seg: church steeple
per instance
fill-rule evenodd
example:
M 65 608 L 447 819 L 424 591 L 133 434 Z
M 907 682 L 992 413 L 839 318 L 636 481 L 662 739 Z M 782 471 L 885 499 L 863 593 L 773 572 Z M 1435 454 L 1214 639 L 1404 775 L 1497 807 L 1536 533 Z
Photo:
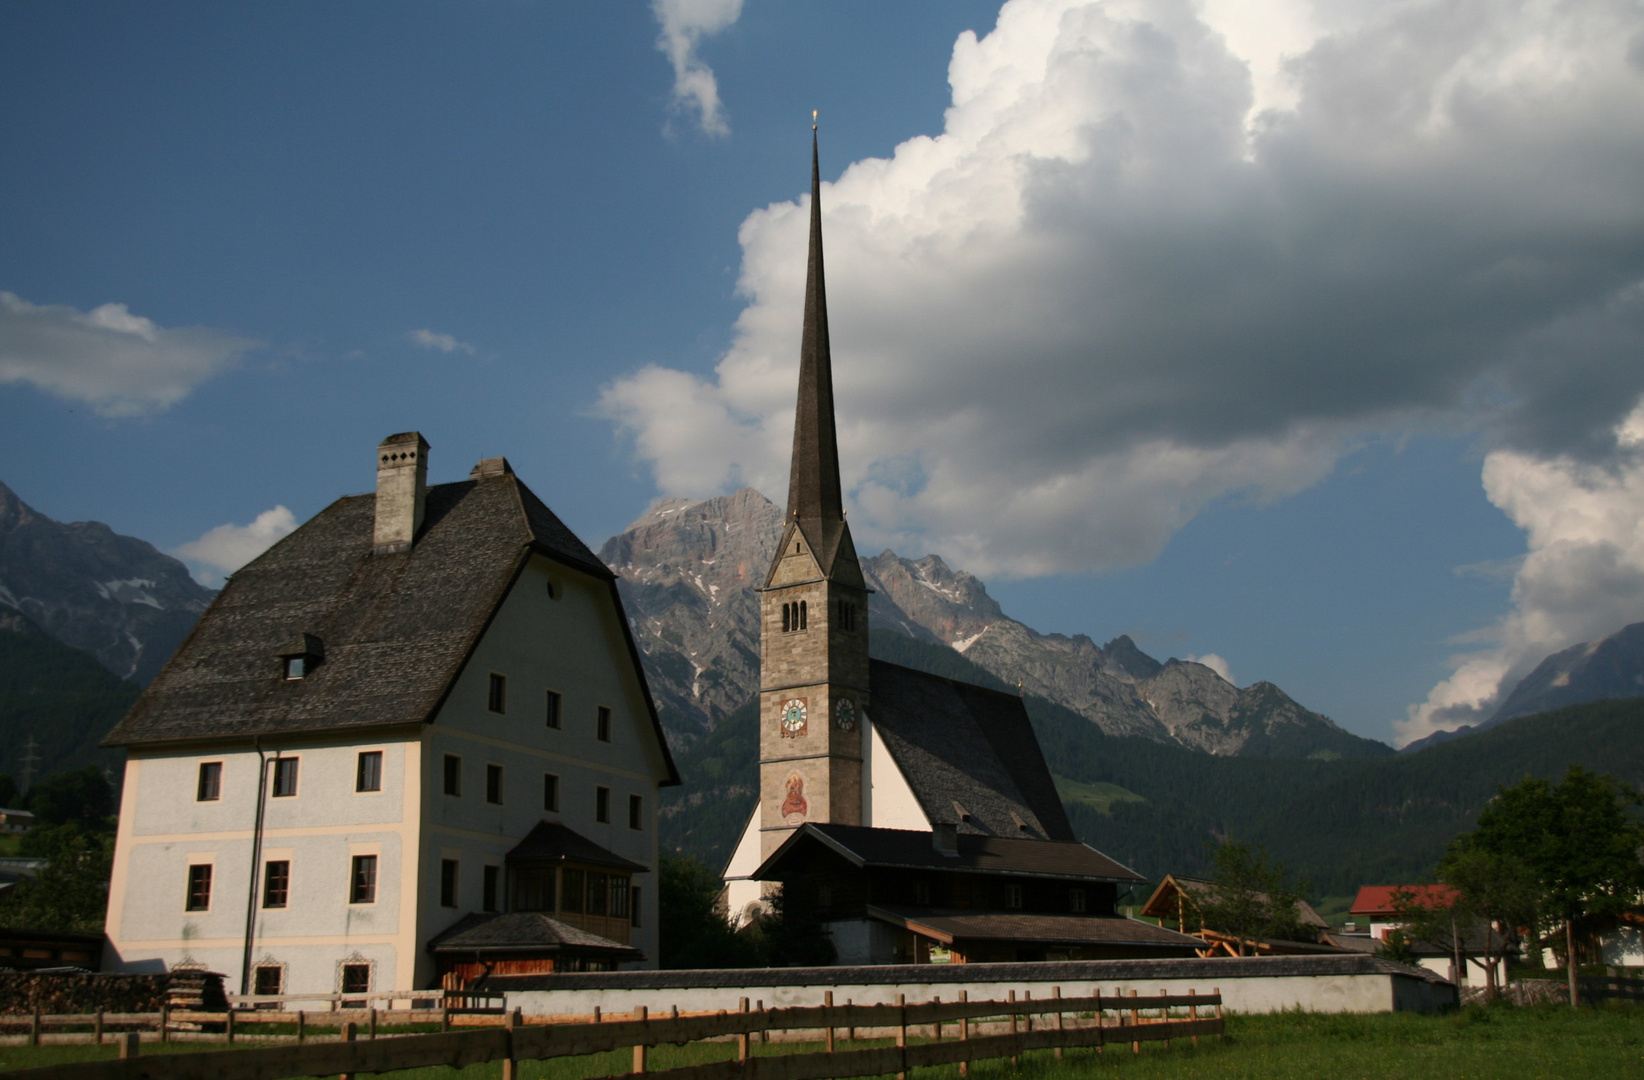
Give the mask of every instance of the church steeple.
M 813 134 L 809 249 L 800 360 L 800 369 L 788 501 L 788 518 L 797 522 L 815 552 L 824 572 L 828 572 L 837 553 L 844 518 L 835 424 L 828 320 L 827 315 L 820 202 L 820 177 L 816 125 L 812 123 Z

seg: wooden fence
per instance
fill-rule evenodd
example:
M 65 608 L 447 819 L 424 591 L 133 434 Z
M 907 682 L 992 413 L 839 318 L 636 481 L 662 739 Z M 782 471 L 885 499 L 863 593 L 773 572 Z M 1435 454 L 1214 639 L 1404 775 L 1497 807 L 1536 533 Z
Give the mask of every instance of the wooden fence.
M 962 991 L 959 1001 L 885 1005 L 834 1005 L 829 992 L 822 1006 L 750 1010 L 746 998 L 737 1012 L 650 1017 L 644 1007 L 624 1019 L 597 1017 L 594 1022 L 557 1023 L 550 1017 L 522 1018 L 517 1010 L 497 1022 L 460 1031 L 359 1040 L 356 1023 L 344 1020 L 339 1035 L 297 1044 L 200 1053 L 139 1055 L 137 1033 L 121 1035 L 121 1058 L 20 1070 L 11 1074 L 21 1080 L 282 1080 L 289 1077 L 375 1073 L 435 1066 L 461 1067 L 492 1061 L 503 1061 L 503 1080 L 515 1080 L 517 1062 L 632 1049 L 632 1072 L 667 1080 L 828 1080 L 894 1074 L 904 1080 L 909 1069 L 958 1063 L 964 1075 L 970 1061 L 1010 1057 L 1031 1051 L 1124 1044 L 1139 1054 L 1141 1042 L 1223 1035 L 1220 989 L 1208 995 L 1106 996 L 1063 998 L 1058 987 L 1053 998 L 970 1002 Z M 734 1037 L 737 1055 L 732 1059 L 663 1070 L 649 1070 L 648 1047 Z M 818 1031 L 824 1051 L 755 1057 L 749 1044 L 769 1031 Z M 895 1045 L 838 1050 L 840 1028 L 847 1032 L 846 1044 L 865 1031 L 885 1032 Z M 909 1045 L 911 1028 L 924 1028 L 927 1041 Z

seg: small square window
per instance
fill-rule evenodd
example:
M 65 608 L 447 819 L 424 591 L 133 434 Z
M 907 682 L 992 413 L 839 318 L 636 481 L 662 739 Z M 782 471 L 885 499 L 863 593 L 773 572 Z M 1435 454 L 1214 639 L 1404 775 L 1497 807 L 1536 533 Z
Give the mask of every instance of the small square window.
M 556 730 L 561 728 L 561 718 L 562 698 L 561 694 L 550 689 L 546 694 L 545 719 L 545 727 Z
M 487 912 L 494 912 L 498 910 L 498 901 L 501 867 L 493 865 L 488 865 L 483 868 L 482 893 L 482 909 Z
M 189 865 L 186 904 L 186 911 L 209 911 L 210 904 L 213 867 L 210 863 Z
M 282 993 L 283 985 L 283 965 L 265 964 L 256 966 L 254 970 L 254 994 L 261 996 L 278 996 Z
M 488 803 L 500 805 L 503 801 L 503 766 L 495 764 L 487 764 L 486 797 Z
M 352 858 L 350 897 L 350 904 L 367 904 L 375 902 L 377 877 L 378 859 L 377 855 L 357 855 Z
M 506 712 L 506 676 L 492 672 L 489 676 L 488 693 L 488 708 L 491 712 L 501 714 Z
M 445 795 L 458 796 L 462 795 L 461 772 L 461 759 L 459 755 L 445 754 L 443 760 L 443 790 Z
M 559 812 L 559 777 L 554 774 L 545 773 L 543 779 L 543 810 L 551 812 Z
M 1086 909 L 1086 891 L 1081 888 L 1069 888 L 1069 911 L 1075 913 L 1084 913 Z
M 216 801 L 220 799 L 221 791 L 222 762 L 202 762 L 199 766 L 197 789 L 197 801 Z
M 628 824 L 631 829 L 638 830 L 643 829 L 643 821 L 642 817 L 643 805 L 642 796 L 632 793 L 629 797 L 628 812 Z
M 285 908 L 288 904 L 290 877 L 290 862 L 285 859 L 265 862 L 263 900 L 262 907 L 269 909 Z
M 1024 901 L 1023 886 L 1015 884 L 1005 886 L 1006 896 L 1006 907 L 1012 909 L 1022 909 Z
M 284 677 L 288 680 L 299 680 L 305 677 L 308 671 L 308 658 L 300 656 L 284 658 Z
M 382 780 L 382 763 L 383 755 L 381 751 L 359 752 L 357 761 L 356 780 L 356 792 L 376 792 L 381 790 Z
M 611 708 L 599 705 L 596 716 L 596 738 L 602 742 L 611 742 Z
M 596 794 L 595 817 L 597 822 L 604 823 L 610 823 L 610 789 L 606 787 L 596 787 Z
M 453 908 L 458 904 L 459 861 L 451 859 L 442 859 L 441 864 L 440 901 L 442 906 Z
M 293 797 L 297 794 L 299 758 L 277 758 L 273 764 L 273 781 L 271 793 L 273 797 Z
M 371 965 L 366 963 L 351 963 L 342 965 L 342 994 L 365 994 L 370 991 L 371 977 Z

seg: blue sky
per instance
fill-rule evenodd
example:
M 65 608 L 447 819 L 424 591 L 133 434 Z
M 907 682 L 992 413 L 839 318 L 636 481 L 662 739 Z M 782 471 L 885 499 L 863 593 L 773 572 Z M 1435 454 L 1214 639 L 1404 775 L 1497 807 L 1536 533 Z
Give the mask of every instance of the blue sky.
M 339 495 L 369 489 L 376 440 L 415 427 L 431 441 L 434 479 L 459 479 L 478 458 L 500 454 L 591 544 L 619 531 L 659 495 L 707 496 L 749 482 L 780 499 L 796 359 L 810 109 L 820 109 L 829 279 L 845 463 L 860 546 L 942 556 L 983 576 L 1009 613 L 1042 630 L 1132 636 L 1156 656 L 1214 656 L 1241 685 L 1266 678 L 1360 734 L 1398 740 L 1487 715 L 1502 689 L 1548 652 L 1644 618 L 1644 363 L 1644 41 L 1631 3 L 1579 0 L 1554 12 L 1532 3 L 1156 0 L 875 3 L 690 0 L 588 5 L 471 0 L 462 3 L 7 5 L 0 20 L 0 479 L 54 518 L 103 520 L 218 574 Z

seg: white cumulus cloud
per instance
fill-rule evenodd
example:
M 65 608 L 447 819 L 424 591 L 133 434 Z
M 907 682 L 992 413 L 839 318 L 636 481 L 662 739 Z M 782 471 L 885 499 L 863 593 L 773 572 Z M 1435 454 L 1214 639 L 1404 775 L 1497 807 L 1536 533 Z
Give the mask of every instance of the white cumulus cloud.
M 1489 718 L 1512 687 L 1546 656 L 1574 644 L 1602 637 L 1644 618 L 1644 410 L 1641 406 L 1617 429 L 1619 452 L 1609 461 L 1593 462 L 1566 455 L 1547 458 L 1504 449 L 1487 455 L 1483 475 L 1487 496 L 1527 532 L 1529 551 L 1514 576 L 1512 611 L 1496 625 L 1471 635 L 1487 647 L 1455 657 L 1453 674 L 1434 688 L 1425 702 L 1411 707 L 1408 716 L 1395 724 L 1401 743 Z
M 461 341 L 449 334 L 435 332 L 430 329 L 424 328 L 407 332 L 406 339 L 411 343 L 420 347 L 445 353 L 462 352 L 471 356 L 477 353 L 476 347 Z
M 668 56 L 674 72 L 673 105 L 679 111 L 694 114 L 701 129 L 709 135 L 726 136 L 730 130 L 724 116 L 716 78 L 711 68 L 702 61 L 697 52 L 700 41 L 733 26 L 741 14 L 742 0 L 653 0 L 652 10 L 660 27 L 657 48 Z
M 1211 669 L 1219 676 L 1230 684 L 1237 685 L 1234 675 L 1228 661 L 1218 654 L 1210 653 L 1198 656 L 1187 656 L 1185 660 L 1203 665 Z
M 259 514 L 249 525 L 228 523 L 214 527 L 196 539 L 182 544 L 171 553 L 193 566 L 196 578 L 206 585 L 214 585 L 258 556 L 279 540 L 294 531 L 298 524 L 292 512 L 282 504 Z
M 205 328 L 165 328 L 144 317 L 132 314 L 124 303 L 106 303 L 85 313 L 66 305 L 36 305 L 8 292 L 0 292 L 0 383 L 27 383 L 56 396 L 91 403 L 98 412 L 110 416 L 132 416 L 160 412 L 185 397 L 194 387 L 227 367 L 234 359 L 259 343 Z
M 948 71 L 953 98 L 941 132 L 904 141 L 890 158 L 852 162 L 822 192 L 842 462 L 858 541 L 940 553 L 976 573 L 1000 576 L 1089 571 L 1147 562 L 1205 505 L 1224 498 L 1281 499 L 1328 476 L 1340 455 L 1367 437 L 1435 425 L 1472 431 L 1526 461 L 1596 460 L 1615 451 L 1614 427 L 1644 392 L 1644 314 L 1635 296 L 1644 277 L 1644 54 L 1636 5 L 1626 0 L 1431 0 L 1196 5 L 1185 0 L 1011 0 L 987 36 L 960 35 Z M 600 407 L 627 434 L 664 495 L 700 497 L 746 482 L 780 500 L 786 483 L 804 275 L 808 197 L 751 212 L 740 229 L 742 310 L 730 349 L 709 376 L 652 366 L 606 386 Z

